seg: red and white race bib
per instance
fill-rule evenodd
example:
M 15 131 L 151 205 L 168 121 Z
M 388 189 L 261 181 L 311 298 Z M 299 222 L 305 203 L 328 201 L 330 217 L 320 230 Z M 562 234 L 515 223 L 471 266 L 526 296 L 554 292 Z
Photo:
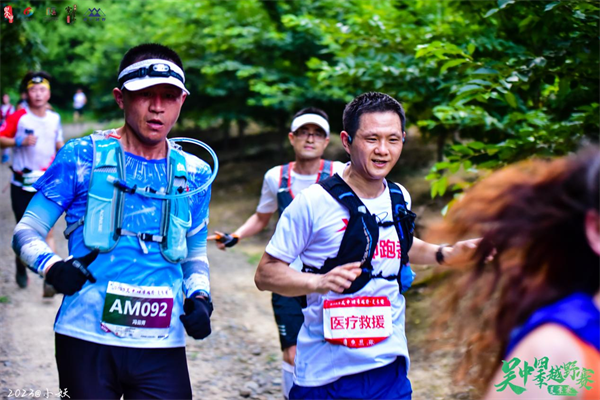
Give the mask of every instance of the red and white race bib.
M 343 345 L 351 348 L 370 347 L 384 340 L 392 334 L 392 326 L 391 305 L 388 297 L 356 297 L 324 301 L 323 312 L 324 335 L 326 340 L 331 343 Z

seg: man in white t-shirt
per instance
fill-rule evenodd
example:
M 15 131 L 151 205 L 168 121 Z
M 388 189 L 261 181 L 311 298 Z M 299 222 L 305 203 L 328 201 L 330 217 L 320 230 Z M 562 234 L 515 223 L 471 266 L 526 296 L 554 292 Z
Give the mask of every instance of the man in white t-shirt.
M 52 163 L 58 150 L 64 145 L 62 129 L 59 115 L 48 109 L 48 103 L 51 96 L 50 83 L 51 79 L 50 75 L 43 71 L 29 73 L 23 78 L 22 86 L 26 89 L 28 106 L 19 110 L 8 116 L 0 128 L 0 148 L 13 148 L 13 175 L 11 181 L 11 198 L 13 211 L 17 223 L 21 220 L 29 203 L 37 191 L 33 185 L 44 173 Z M 16 257 L 16 282 L 20 288 L 25 288 L 29 284 L 25 265 Z M 51 287 L 44 285 L 44 297 L 50 297 L 55 294 Z M 52 231 L 47 238 L 51 246 L 54 246 Z
M 295 153 L 295 161 L 290 163 L 273 167 L 265 174 L 259 203 L 255 213 L 231 235 L 216 231 L 216 235 L 208 238 L 217 240 L 217 246 L 221 249 L 234 246 L 241 239 L 255 235 L 265 228 L 276 210 L 281 214 L 297 194 L 311 185 L 337 173 L 342 173 L 345 166 L 342 162 L 325 160 L 321 158 L 329 142 L 330 129 L 327 114 L 318 108 L 310 107 L 301 110 L 294 115 L 288 137 Z M 272 301 L 275 318 L 278 327 L 281 347 L 283 354 L 282 372 L 283 378 L 283 391 L 286 398 L 292 385 L 297 336 L 303 321 L 302 309 L 299 298 L 281 296 L 273 292 Z M 297 260 L 291 265 L 299 270 L 303 265 Z
M 79 119 L 84 110 L 84 108 L 87 102 L 87 98 L 82 89 L 78 88 L 73 98 L 74 117 L 74 121 L 77 122 Z
M 340 176 L 310 187 L 298 195 L 282 215 L 257 269 L 255 281 L 259 290 L 269 290 L 285 296 L 306 296 L 305 319 L 299 335 L 295 363 L 294 385 L 289 395 L 290 399 L 363 398 L 405 399 L 411 397 L 412 389 L 407 376 L 409 361 L 404 325 L 405 301 L 399 286 L 402 254 L 407 250 L 400 247 L 407 233 L 396 229 L 398 211 L 393 210 L 394 199 L 401 194 L 405 203 L 401 210 L 410 209 L 410 197 L 405 189 L 385 179 L 400 157 L 405 137 L 405 119 L 403 107 L 394 99 L 382 93 L 367 93 L 359 96 L 346 106 L 343 119 L 344 129 L 341 133 L 342 144 L 352 160 Z M 476 240 L 460 242 L 451 247 L 433 245 L 414 238 L 408 254 L 413 263 L 458 265 L 470 260 Z M 358 258 L 335 265 L 326 273 L 321 269 L 331 260 L 348 259 L 340 248 L 347 231 L 362 237 L 370 250 L 363 253 L 364 247 L 357 246 Z M 348 195 L 358 200 L 362 221 L 373 221 L 357 231 L 349 210 L 340 200 Z M 325 189 L 327 182 L 335 180 L 348 189 L 337 200 Z M 288 266 L 299 256 L 304 269 L 315 273 L 300 272 Z

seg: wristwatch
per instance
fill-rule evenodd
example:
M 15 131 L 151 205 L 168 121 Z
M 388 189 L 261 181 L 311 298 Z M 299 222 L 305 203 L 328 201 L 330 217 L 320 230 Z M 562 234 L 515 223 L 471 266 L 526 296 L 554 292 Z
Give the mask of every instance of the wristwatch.
M 439 265 L 444 265 L 445 261 L 445 258 L 443 252 L 443 248 L 448 246 L 447 244 L 443 244 L 439 246 L 435 254 L 435 256 L 436 260 Z

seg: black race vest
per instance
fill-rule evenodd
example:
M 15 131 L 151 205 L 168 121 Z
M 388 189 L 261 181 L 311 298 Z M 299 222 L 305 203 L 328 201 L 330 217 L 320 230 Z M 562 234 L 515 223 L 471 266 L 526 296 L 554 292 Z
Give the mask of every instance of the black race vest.
M 379 223 L 349 186 L 339 175 L 335 175 L 319 183 L 325 190 L 350 212 L 350 217 L 337 256 L 327 259 L 321 269 L 304 265 L 303 272 L 325 274 L 334 268 L 352 262 L 361 261 L 362 273 L 343 294 L 351 294 L 360 290 L 372 279 L 379 278 L 389 280 L 397 280 L 401 291 L 407 290 L 411 285 L 415 275 L 410 267 L 408 254 L 413 242 L 414 223 L 416 215 L 407 209 L 403 194 L 399 186 L 388 180 L 393 212 L 393 221 Z M 401 249 L 401 257 L 398 274 L 384 277 L 380 274 L 373 274 L 372 260 L 378 241 L 380 228 L 387 228 L 393 225 L 397 231 Z

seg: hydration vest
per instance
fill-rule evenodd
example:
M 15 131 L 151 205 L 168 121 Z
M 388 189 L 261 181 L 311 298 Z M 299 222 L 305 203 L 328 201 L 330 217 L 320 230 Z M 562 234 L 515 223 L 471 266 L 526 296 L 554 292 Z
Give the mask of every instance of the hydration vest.
M 85 215 L 78 221 L 68 226 L 64 233 L 67 239 L 74 230 L 83 225 L 84 244 L 91 249 L 97 249 L 101 252 L 110 252 L 117 244 L 121 236 L 136 236 L 144 253 L 149 253 L 145 242 L 159 242 L 161 253 L 166 260 L 173 263 L 182 262 L 187 256 L 187 233 L 191 226 L 191 215 L 188 197 L 180 197 L 169 199 L 161 199 L 162 203 L 160 234 L 156 235 L 142 232 L 132 232 L 122 228 L 124 208 L 125 193 L 134 194 L 142 192 L 161 194 L 169 194 L 182 193 L 187 190 L 187 173 L 185 157 L 179 146 L 168 141 L 167 169 L 168 185 L 166 191 L 158 191 L 150 187 L 142 188 L 126 186 L 124 153 L 120 143 L 110 131 L 98 132 L 91 134 L 94 154 Z
M 590 345 L 600 353 L 600 311 L 596 308 L 591 296 L 583 293 L 575 293 L 554 303 L 541 308 L 535 311 L 524 324 L 512 331 L 510 340 L 506 352 L 507 356 L 525 336 L 540 326 L 549 323 L 555 323 L 563 326 L 584 342 Z
M 411 285 L 416 275 L 410 267 L 408 254 L 413 242 L 414 223 L 416 216 L 413 212 L 407 209 L 402 191 L 399 186 L 392 182 L 387 181 L 392 203 L 393 221 L 378 222 L 377 217 L 369 213 L 367 208 L 349 186 L 339 175 L 335 175 L 319 183 L 328 193 L 349 211 L 350 217 L 337 255 L 333 258 L 328 258 L 320 269 L 304 265 L 302 271 L 319 274 L 325 274 L 334 268 L 348 263 L 360 261 L 362 272 L 348 289 L 344 290 L 343 294 L 351 294 L 360 290 L 372 279 L 398 280 L 400 292 L 406 291 Z M 381 273 L 373 274 L 372 258 L 378 243 L 380 227 L 387 228 L 394 225 L 400 242 L 401 256 L 398 274 L 384 277 Z
M 294 198 L 294 195 L 291 188 L 291 173 L 294 163 L 290 162 L 289 164 L 282 165 L 280 171 L 279 189 L 277 194 L 278 208 L 280 216 Z M 328 160 L 321 160 L 317 179 L 316 183 L 320 182 L 330 177 L 332 173 L 332 162 Z

